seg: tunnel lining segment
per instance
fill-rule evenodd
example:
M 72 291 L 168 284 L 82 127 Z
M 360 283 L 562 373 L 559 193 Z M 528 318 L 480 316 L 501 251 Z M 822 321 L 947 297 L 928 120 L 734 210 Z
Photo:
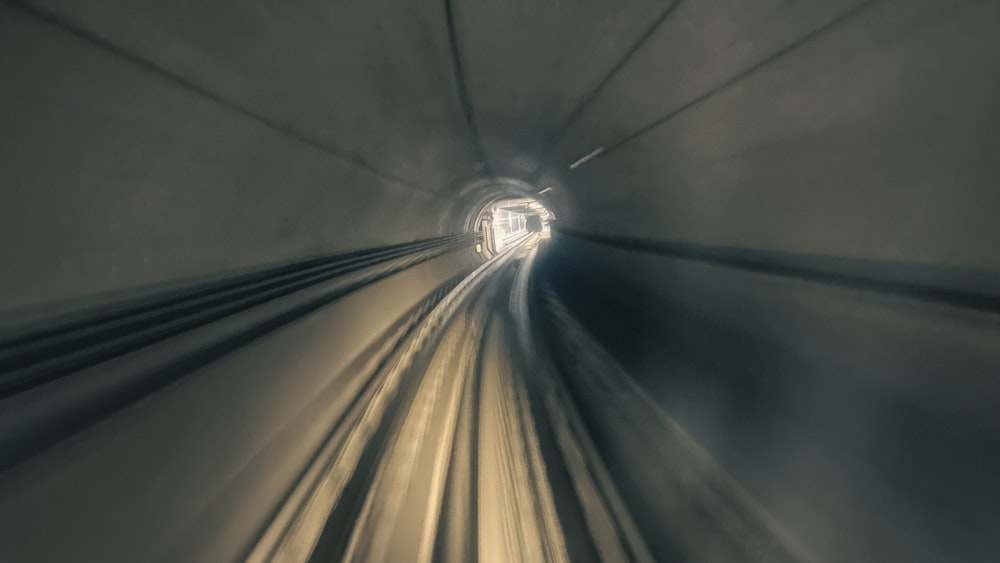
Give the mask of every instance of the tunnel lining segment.
M 338 160 L 348 163 L 388 182 L 403 186 L 414 191 L 431 195 L 438 195 L 431 191 L 424 189 L 414 182 L 379 169 L 361 157 L 313 138 L 290 126 L 253 111 L 155 62 L 140 56 L 85 28 L 62 18 L 58 15 L 20 0 L 0 0 L 4 4 L 27 16 L 68 33 L 100 49 L 104 50 L 186 90 L 257 123 L 291 140 L 308 146 Z
M 475 114 L 467 84 L 459 37 L 454 15 L 455 9 L 453 0 L 444 0 L 445 10 L 449 40 L 449 47 L 459 99 L 463 114 L 472 136 L 479 157 L 483 166 L 483 172 L 491 178 L 495 175 L 482 142 L 482 138 L 476 121 Z
M 614 79 L 617 75 L 656 32 L 685 0 L 675 0 L 659 14 L 639 37 L 600 80 L 580 98 L 564 121 L 559 127 L 543 151 L 543 155 L 536 170 L 532 175 L 532 180 L 537 181 L 543 173 L 552 152 L 565 136 L 573 125 L 596 98 Z
M 689 110 L 712 98 L 716 95 L 810 43 L 866 11 L 883 0 L 866 0 L 772 53 L 760 61 L 743 70 L 664 115 L 628 134 L 595 150 L 593 156 L 589 158 L 585 156 L 568 167 L 574 169 L 599 158 L 603 158 Z
M 674 259 L 698 262 L 757 273 L 917 300 L 929 303 L 1000 315 L 1000 294 L 990 289 L 997 286 L 998 279 L 996 274 L 965 269 L 932 267 L 920 264 L 883 262 L 868 260 L 754 250 L 596 234 L 562 227 L 556 229 L 558 235 L 628 251 L 652 254 Z

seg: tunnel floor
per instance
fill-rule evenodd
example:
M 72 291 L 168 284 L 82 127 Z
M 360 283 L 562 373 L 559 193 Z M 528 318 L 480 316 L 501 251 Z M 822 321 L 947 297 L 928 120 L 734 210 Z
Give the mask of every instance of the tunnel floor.
M 297 263 L 129 305 L 0 340 L 0 539 L 0 559 L 54 561 L 85 549 L 84 560 L 259 561 L 809 561 L 810 557 L 628 374 L 568 310 L 542 269 L 551 239 L 524 232 L 488 261 L 471 252 L 469 237 L 450 237 Z M 49 529 L 61 529 L 63 542 L 45 542 Z
M 298 496 L 274 522 L 250 560 L 371 561 L 573 561 L 752 560 L 785 561 L 807 560 L 752 501 L 666 414 L 659 410 L 565 310 L 554 293 L 541 286 L 530 292 L 533 265 L 543 241 L 530 235 L 409 315 L 368 359 L 367 376 L 312 469 L 312 478 L 301 481 Z M 532 321 L 532 310 L 541 307 L 549 320 L 547 329 Z M 562 378 L 566 370 L 572 371 L 572 385 Z

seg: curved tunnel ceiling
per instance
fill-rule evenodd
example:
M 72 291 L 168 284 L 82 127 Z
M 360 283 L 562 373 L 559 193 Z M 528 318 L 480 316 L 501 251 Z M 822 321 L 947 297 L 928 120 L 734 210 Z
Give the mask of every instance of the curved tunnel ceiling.
M 2 0 L 0 4 L 0 312 L 12 325 L 62 310 L 325 255 L 410 243 L 459 244 L 475 211 L 492 198 L 532 192 L 559 217 L 551 286 L 648 389 L 774 511 L 830 560 L 882 560 L 986 553 L 998 491 L 988 486 L 1000 427 L 996 421 L 1000 263 L 1000 3 L 983 0 L 713 0 L 342 2 L 302 1 Z M 437 288 L 468 263 L 451 257 L 393 284 L 403 295 L 384 306 L 401 315 L 419 289 Z M 877 426 L 886 411 L 924 426 Z M 381 331 L 389 321 L 342 306 Z M 860 497 L 878 498 L 879 510 L 861 511 Z M 944 536 L 928 550 L 915 536 Z M 910 462 L 922 470 L 892 473 Z
M 479 176 L 509 176 L 556 188 L 546 195 L 574 228 L 633 237 L 745 248 L 994 269 L 997 265 L 993 243 L 996 161 L 985 147 L 997 146 L 997 51 L 992 42 L 993 5 L 988 2 L 891 1 L 781 2 L 601 2 L 371 3 L 348 5 L 308 2 L 243 5 L 238 3 L 79 2 L 40 0 L 5 3 L 6 60 L 16 87 L 5 92 L 7 138 L 15 140 L 5 172 L 18 193 L 5 208 L 6 233 L 48 256 L 62 255 L 79 268 L 83 293 L 150 282 L 165 276 L 141 248 L 120 248 L 85 259 L 89 250 L 139 230 L 173 273 L 196 274 L 222 264 L 239 267 L 321 250 L 377 242 L 355 232 L 354 245 L 332 224 L 382 218 L 384 242 L 450 229 L 427 219 L 447 208 L 457 189 Z M 89 196 L 50 213 L 52 224 L 25 225 L 25 217 L 61 187 L 85 181 Z M 8 277 L 5 292 L 17 305 L 35 303 L 66 292 Z M 193 240 L 217 241 L 201 259 L 172 252 L 178 226 Z M 100 216 L 109 212 L 104 197 L 131 217 L 82 224 L 70 217 L 81 207 Z M 6 252 L 11 271 L 28 273 L 49 267 Z M 53 240 L 47 232 L 72 232 L 77 243 Z M 185 217 L 165 219 L 172 206 L 184 206 Z M 596 151 L 602 154 L 572 170 L 567 166 Z

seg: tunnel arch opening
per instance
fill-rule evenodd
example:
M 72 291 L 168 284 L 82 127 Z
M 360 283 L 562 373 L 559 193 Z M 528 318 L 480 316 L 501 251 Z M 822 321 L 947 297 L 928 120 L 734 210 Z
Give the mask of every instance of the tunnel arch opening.
M 550 226 L 554 216 L 544 205 L 534 198 L 523 198 L 500 199 L 483 208 L 478 215 L 476 232 L 482 233 L 482 241 L 477 244 L 477 250 L 486 257 L 492 257 L 534 233 L 543 238 L 550 236 Z
M 473 189 L 478 188 L 476 196 L 465 221 L 466 232 L 473 232 L 481 235 L 481 239 L 477 246 L 477 252 L 487 258 L 494 256 L 525 236 L 536 233 L 543 237 L 549 236 L 551 223 L 557 215 L 538 197 L 538 191 L 528 183 L 515 179 L 502 178 L 476 184 Z

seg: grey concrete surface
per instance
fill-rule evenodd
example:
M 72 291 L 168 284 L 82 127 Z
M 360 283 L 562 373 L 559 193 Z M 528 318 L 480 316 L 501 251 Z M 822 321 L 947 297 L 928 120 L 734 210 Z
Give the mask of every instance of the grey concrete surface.
M 401 4 L 392 0 L 360 3 L 331 3 L 303 1 L 289 3 L 201 2 L 164 3 L 147 1 L 79 2 L 52 0 L 29 2 L 133 54 L 217 95 L 230 104 L 297 131 L 333 150 L 362 159 L 380 170 L 431 191 L 440 191 L 456 178 L 474 173 L 474 154 L 460 109 L 450 55 L 443 2 Z
M 580 228 L 643 237 L 759 249 L 998 269 L 996 212 L 1000 207 L 996 185 L 1000 170 L 992 155 L 1000 145 L 998 111 L 1000 51 L 996 44 L 997 5 L 990 2 L 883 1 L 867 8 L 617 150 L 572 171 L 566 180 L 580 209 Z M 666 115 L 750 61 L 709 74 L 709 70 L 681 74 L 670 56 L 641 52 L 597 102 L 560 149 L 560 166 L 644 126 L 653 116 Z M 823 23 L 815 7 L 802 11 L 794 28 L 779 17 L 791 7 L 760 21 L 762 40 L 739 28 L 710 44 L 719 49 L 734 40 L 750 42 L 761 49 L 754 60 Z M 670 24 L 663 28 L 665 53 L 681 52 L 692 59 L 692 69 L 707 69 L 706 57 L 723 66 L 726 57 L 689 40 L 699 34 L 670 33 Z M 663 82 L 681 75 L 678 86 L 655 88 L 661 72 Z M 697 22 L 725 18 L 703 13 Z
M 435 196 L 385 179 L 290 137 L 83 39 L 2 4 L 0 10 L 2 72 L 8 77 L 0 94 L 0 127 L 3 131 L 3 203 L 0 207 L 0 256 L 5 272 L 0 280 L 0 310 L 298 258 L 302 256 L 403 242 L 440 234 L 437 219 L 443 205 Z
M 630 58 L 620 61 L 665 6 L 631 2 L 621 6 L 548 4 L 453 6 L 471 106 L 491 162 L 499 172 L 525 174 L 546 157 L 546 145 L 578 104 L 601 86 L 546 162 L 561 186 L 551 197 L 578 228 L 653 238 L 842 256 L 996 268 L 996 198 L 997 94 L 996 6 L 989 2 L 875 1 L 737 5 L 720 2 L 681 2 Z M 4 187 L 5 308 L 320 252 L 368 246 L 441 232 L 437 217 L 447 205 L 449 191 L 481 169 L 461 107 L 442 5 L 404 8 L 391 3 L 335 8 L 305 2 L 276 7 L 229 4 L 83 3 L 40 0 L 31 4 L 92 41 L 5 4 Z M 568 172 L 565 165 L 598 146 L 609 146 L 778 52 L 785 54 L 608 155 Z M 808 34 L 847 13 L 851 15 L 813 38 Z M 58 285 L 67 270 L 75 272 L 72 284 Z
M 990 535 L 996 523 L 1000 343 L 996 325 L 1000 251 L 1000 4 L 988 0 L 588 1 L 277 2 L 4 0 L 0 2 L 0 316 L 57 305 L 305 258 L 461 232 L 472 201 L 486 201 L 492 173 L 536 183 L 563 226 L 589 233 L 821 260 L 860 259 L 920 273 L 943 294 L 975 286 L 976 297 L 961 307 L 894 293 L 838 286 L 836 274 L 804 281 L 691 257 L 677 259 L 606 245 L 565 243 L 557 261 L 579 274 L 555 288 L 662 408 L 671 413 L 808 551 L 826 561 L 987 561 L 998 550 Z M 18 543 L 3 546 L 52 555 L 58 546 L 39 522 L 66 527 L 62 547 L 140 558 L 177 540 L 175 555 L 237 553 L 319 439 L 274 447 L 280 464 L 247 465 L 240 485 L 224 491 L 222 470 L 251 455 L 325 376 L 274 380 L 299 360 L 260 344 L 212 369 L 231 382 L 249 373 L 264 387 L 299 384 L 280 406 L 245 389 L 193 392 L 217 380 L 205 377 L 128 415 L 138 422 L 56 470 L 53 485 L 6 483 L 0 519 Z M 405 304 L 370 292 L 346 305 L 382 328 L 395 321 Z M 323 367 L 323 335 L 348 333 L 357 319 L 328 313 L 329 328 L 299 329 L 314 369 Z M 456 265 L 391 282 L 407 304 L 460 270 Z M 259 426 L 195 424 L 229 398 L 240 417 L 267 411 Z M 226 501 L 160 510 L 173 494 Z M 186 442 L 207 425 L 215 438 Z M 154 521 L 164 534 L 144 543 Z
M 646 0 L 616 3 L 588 0 L 569 4 L 551 1 L 514 3 L 492 1 L 476 4 L 458 1 L 454 3 L 466 69 L 465 73 L 476 117 L 491 164 L 505 175 L 521 176 L 532 173 L 577 107 L 602 81 L 669 3 Z
M 1000 491 L 988 477 L 1000 470 L 997 366 L 1000 362 L 996 315 L 936 305 L 892 296 L 611 248 L 565 238 L 554 245 L 557 256 L 549 266 L 557 292 L 573 297 L 569 308 L 584 313 L 585 324 L 621 358 L 638 382 L 820 561 L 987 561 L 996 547 L 989 530 L 996 526 Z

